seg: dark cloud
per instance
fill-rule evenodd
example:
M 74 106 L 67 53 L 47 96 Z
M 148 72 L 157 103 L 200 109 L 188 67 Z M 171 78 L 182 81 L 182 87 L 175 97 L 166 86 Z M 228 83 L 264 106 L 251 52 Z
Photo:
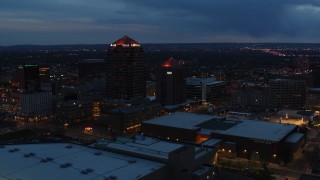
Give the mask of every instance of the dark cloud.
M 51 44 L 62 43 L 101 43 L 112 41 L 124 34 L 131 35 L 141 42 L 264 42 L 320 42 L 320 2 L 316 0 L 203 0 L 199 1 L 183 0 L 173 0 L 169 1 L 157 0 L 140 0 L 136 1 L 120 0 L 57 0 L 53 1 L 33 0 L 24 1 L 12 0 L 3 0 L 0 9 L 0 34 L 1 38 L 0 44 L 33 43 Z M 37 35 L 41 35 L 41 40 Z
M 276 35 L 290 35 L 299 34 L 299 31 L 305 31 L 304 27 L 292 29 L 290 28 L 294 22 L 301 23 L 305 20 L 307 21 L 318 22 L 320 18 L 320 16 L 311 19 L 305 14 L 295 9 L 307 5 L 313 8 L 318 8 L 319 2 L 315 1 L 293 0 L 210 0 L 206 0 L 195 3 L 194 1 L 184 1 L 174 0 L 169 2 L 158 0 L 151 1 L 145 0 L 140 0 L 128 5 L 129 8 L 136 7 L 140 8 L 145 11 L 157 12 L 165 17 L 168 23 L 175 21 L 176 24 L 182 23 L 182 28 L 189 27 L 190 30 L 199 29 L 205 33 L 216 33 L 231 32 L 249 35 L 255 37 L 260 37 Z M 179 20 L 181 16 L 187 17 L 185 19 Z M 167 22 L 161 21 L 164 25 Z M 298 15 L 299 19 L 294 19 Z M 179 29 L 179 26 L 173 28 Z M 318 11 L 316 15 L 320 15 Z

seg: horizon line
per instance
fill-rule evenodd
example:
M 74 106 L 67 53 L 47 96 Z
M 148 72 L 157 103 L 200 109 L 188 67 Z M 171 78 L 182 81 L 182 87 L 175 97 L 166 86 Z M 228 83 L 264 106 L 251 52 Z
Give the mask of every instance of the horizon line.
M 168 42 L 166 43 L 149 42 L 145 43 L 138 43 L 141 44 L 320 44 L 320 42 L 182 42 L 184 43 L 178 42 Z M 70 44 L 23 44 L 5 45 L 0 45 L 0 47 L 5 47 L 22 46 L 64 46 L 83 45 L 107 45 L 112 43 L 72 43 Z

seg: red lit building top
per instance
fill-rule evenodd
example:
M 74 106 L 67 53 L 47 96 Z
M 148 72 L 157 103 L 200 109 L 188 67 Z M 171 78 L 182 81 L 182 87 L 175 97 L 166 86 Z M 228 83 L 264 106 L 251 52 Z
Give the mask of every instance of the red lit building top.
M 140 44 L 128 36 L 126 35 L 124 36 L 113 43 L 110 45 L 113 47 L 119 46 L 126 47 L 139 47 L 140 45 Z
M 169 67 L 182 65 L 178 62 L 180 61 L 178 61 L 172 57 L 170 57 L 170 58 L 166 60 L 162 63 L 162 67 Z

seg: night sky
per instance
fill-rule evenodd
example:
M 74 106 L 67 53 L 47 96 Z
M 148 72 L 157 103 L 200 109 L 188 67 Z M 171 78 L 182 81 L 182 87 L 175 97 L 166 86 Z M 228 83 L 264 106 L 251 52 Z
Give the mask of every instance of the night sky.
M 315 43 L 320 42 L 320 0 L 198 0 L 91 0 L 0 0 L 0 45 L 33 44 L 79 44 L 110 43 L 126 34 L 142 43 L 168 43 L 221 42 L 305 42 Z

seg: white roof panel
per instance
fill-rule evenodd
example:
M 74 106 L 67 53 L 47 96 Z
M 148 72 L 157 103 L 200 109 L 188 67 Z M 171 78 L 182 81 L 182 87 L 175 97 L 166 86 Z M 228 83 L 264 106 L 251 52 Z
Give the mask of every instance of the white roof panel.
M 142 177 L 147 175 L 153 171 L 161 168 L 165 166 L 165 164 L 142 159 L 136 158 L 114 153 L 99 150 L 83 146 L 72 144 L 61 143 L 57 144 L 40 144 L 18 145 L 7 145 L 3 148 L 0 148 L 0 155 L 1 159 L 0 164 L 0 178 L 9 179 L 21 179 L 25 180 L 44 179 L 48 180 L 65 179 L 103 179 L 110 176 L 115 176 L 119 179 L 132 179 L 132 177 Z M 41 162 L 41 159 L 51 157 L 53 161 Z M 63 168 L 59 166 L 66 163 L 70 163 L 71 167 Z M 88 169 L 92 169 L 92 172 L 88 172 L 87 174 L 84 174 L 80 171 Z M 24 157 L 24 154 L 34 153 L 34 156 Z M 17 148 L 20 150 L 13 152 L 9 151 Z M 95 155 L 96 152 L 101 152 L 101 155 Z M 67 145 L 70 148 L 66 148 Z

